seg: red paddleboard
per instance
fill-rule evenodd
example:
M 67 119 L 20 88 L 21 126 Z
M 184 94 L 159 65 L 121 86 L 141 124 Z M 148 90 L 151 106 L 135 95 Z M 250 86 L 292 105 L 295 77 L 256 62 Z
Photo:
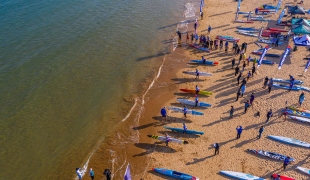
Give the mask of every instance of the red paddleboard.
M 269 28 L 267 29 L 271 31 L 282 32 L 288 32 L 288 30 L 277 28 Z
M 254 21 L 250 21 L 242 20 L 235 20 L 232 22 L 239 23 L 254 23 Z
M 281 175 L 280 175 L 280 180 L 297 180 L 294 178 L 289 177 Z M 273 178 L 277 178 L 278 176 L 278 174 L 272 174 L 271 178 L 272 177 Z

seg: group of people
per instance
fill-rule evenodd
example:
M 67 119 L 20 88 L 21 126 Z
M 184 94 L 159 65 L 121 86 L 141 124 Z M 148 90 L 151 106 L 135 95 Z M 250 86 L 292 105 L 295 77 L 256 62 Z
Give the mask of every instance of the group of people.
M 111 173 L 110 169 L 104 169 L 106 170 L 102 173 L 106 176 L 106 180 L 111 180 Z M 76 173 L 79 180 L 83 179 L 82 178 L 82 173 L 80 168 L 76 168 Z M 93 180 L 94 180 L 95 176 L 95 173 L 93 169 L 91 168 L 90 167 L 89 174 L 90 178 Z

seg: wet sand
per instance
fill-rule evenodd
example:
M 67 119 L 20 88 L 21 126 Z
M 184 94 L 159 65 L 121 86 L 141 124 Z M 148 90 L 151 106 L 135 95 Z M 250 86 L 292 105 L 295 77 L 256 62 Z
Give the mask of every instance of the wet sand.
M 215 50 L 210 53 L 203 53 L 189 47 L 184 42 L 185 36 L 182 36 L 182 47 L 178 47 L 173 53 L 166 55 L 160 76 L 156 79 L 153 86 L 145 96 L 145 102 L 141 116 L 137 118 L 135 113 L 123 124 L 116 135 L 111 135 L 98 149 L 92 157 L 89 166 L 93 168 L 100 179 L 102 176 L 101 172 L 106 168 L 111 168 L 115 179 L 122 179 L 127 163 L 130 162 L 133 179 L 167 179 L 167 178 L 151 171 L 152 167 L 171 169 L 190 174 L 201 179 L 228 179 L 218 173 L 221 169 L 248 173 L 268 179 L 272 173 L 277 173 L 300 179 L 309 179 L 309 176 L 295 170 L 296 166 L 310 168 L 310 155 L 306 148 L 288 145 L 268 139 L 267 135 L 275 135 L 295 138 L 310 143 L 310 132 L 309 125 L 291 120 L 286 120 L 279 118 L 280 110 L 287 106 L 292 105 L 296 106 L 301 92 L 289 92 L 285 90 L 273 88 L 270 94 L 262 87 L 265 76 L 279 78 L 288 79 L 290 73 L 297 79 L 304 81 L 304 86 L 310 87 L 309 73 L 302 74 L 306 63 L 304 59 L 308 54 L 305 47 L 299 47 L 297 51 L 287 58 L 281 70 L 277 69 L 280 58 L 266 58 L 276 62 L 276 65 L 262 65 L 256 70 L 257 74 L 248 81 L 246 91 L 243 97 L 236 101 L 236 93 L 238 88 L 234 69 L 231 69 L 231 59 L 234 57 L 238 59 L 231 50 L 233 43 L 229 44 L 229 53 L 225 55 L 224 51 Z M 231 22 L 234 18 L 237 2 L 228 0 L 220 1 L 211 0 L 206 2 L 204 10 L 204 19 L 199 21 L 198 34 L 207 34 L 207 28 L 210 24 L 213 29 L 210 35 L 212 39 L 217 35 L 228 35 L 240 38 L 239 45 L 244 42 L 248 43 L 246 55 L 259 48 L 253 43 L 257 38 L 235 34 L 236 26 L 253 27 L 259 28 L 263 26 L 283 28 L 285 27 L 275 25 L 275 21 L 250 24 L 235 24 Z M 160 109 L 164 106 L 183 106 L 175 102 L 177 98 L 189 98 L 194 100 L 194 95 L 180 92 L 178 88 L 189 88 L 194 89 L 196 84 L 203 90 L 212 91 L 213 95 L 209 97 L 199 96 L 200 101 L 211 103 L 212 109 L 195 108 L 195 110 L 204 112 L 204 116 L 195 116 L 189 115 L 185 120 L 182 113 L 168 112 L 170 123 L 166 124 L 161 123 Z M 290 156 L 296 159 L 294 163 L 289 165 L 285 171 L 281 170 L 283 162 L 265 158 L 248 153 L 246 149 L 260 149 Z M 183 145 L 170 143 L 168 147 L 158 141 L 148 138 L 146 134 L 162 135 L 166 132 L 173 137 L 189 141 L 188 145 Z M 205 132 L 202 136 L 186 135 L 165 131 L 163 125 L 182 128 L 182 122 L 187 123 L 187 128 Z M 200 66 L 185 64 L 192 59 L 201 59 L 202 54 L 207 59 L 220 62 L 218 66 Z M 198 80 L 192 76 L 183 74 L 182 71 L 190 70 L 194 72 L 195 68 L 204 71 L 213 73 L 212 77 L 202 77 Z M 250 98 L 251 93 L 255 93 L 254 106 L 249 108 L 248 112 L 244 115 L 244 102 Z M 241 3 L 241 11 L 252 11 L 257 5 L 246 1 Z M 274 48 L 267 52 L 281 54 L 287 46 L 286 42 L 284 45 Z M 273 109 L 274 114 L 269 123 L 265 124 L 267 111 L 271 108 Z M 240 124 L 244 129 L 240 139 L 236 140 L 236 128 Z M 217 142 L 220 144 L 220 154 L 213 157 L 214 151 L 212 145 Z M 266 125 L 261 139 L 256 139 L 260 125 Z M 302 107 L 310 110 L 310 104 L 308 99 L 309 93 L 305 91 L 306 99 Z M 230 105 L 235 107 L 234 118 L 230 119 L 229 115 Z M 244 75 L 251 70 L 252 63 L 245 68 Z M 271 16 L 270 19 L 276 20 L 280 12 Z M 107 146 L 115 146 L 114 151 L 106 150 Z M 263 0 L 259 5 L 274 2 Z M 306 1 L 303 7 L 310 7 L 310 3 Z M 282 4 L 292 2 L 284 0 Z M 288 43 L 293 47 L 292 39 Z M 260 112 L 261 116 L 256 116 L 256 112 Z

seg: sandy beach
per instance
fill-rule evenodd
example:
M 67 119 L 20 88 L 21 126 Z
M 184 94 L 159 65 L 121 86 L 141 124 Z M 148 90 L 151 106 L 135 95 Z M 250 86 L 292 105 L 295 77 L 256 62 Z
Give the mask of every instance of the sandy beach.
M 114 157 L 113 153 L 105 150 L 105 144 L 101 145 L 92 157 L 89 166 L 98 172 L 98 178 L 103 179 L 101 172 L 106 168 L 111 168 L 115 179 L 121 179 L 128 162 L 130 163 L 133 179 L 156 180 L 169 178 L 160 175 L 150 170 L 154 167 L 171 169 L 192 175 L 202 180 L 209 179 L 219 180 L 228 178 L 219 174 L 220 170 L 234 171 L 248 173 L 268 179 L 272 174 L 276 173 L 303 180 L 310 179 L 310 177 L 296 170 L 297 165 L 310 169 L 310 161 L 308 149 L 285 144 L 268 139 L 268 135 L 291 137 L 306 142 L 310 142 L 310 132 L 309 125 L 292 120 L 278 117 L 286 106 L 297 106 L 301 91 L 290 91 L 272 88 L 271 94 L 263 87 L 263 80 L 266 76 L 276 78 L 289 79 L 289 75 L 293 75 L 296 79 L 304 81 L 304 86 L 310 87 L 309 72 L 303 74 L 306 61 L 302 59 L 309 54 L 305 47 L 300 47 L 287 58 L 281 70 L 277 70 L 280 58 L 266 58 L 276 62 L 275 65 L 262 65 L 256 69 L 257 74 L 250 78 L 246 85 L 245 95 L 236 102 L 237 84 L 237 79 L 231 66 L 231 59 L 235 57 L 238 62 L 238 57 L 231 50 L 233 44 L 229 42 L 229 51 L 227 55 L 223 51 L 215 50 L 210 53 L 203 53 L 188 46 L 183 35 L 182 40 L 182 46 L 177 48 L 173 53 L 166 55 L 159 77 L 155 80 L 153 85 L 145 96 L 145 102 L 143 112 L 139 117 L 137 122 L 126 121 L 127 128 L 115 135 L 111 135 L 106 142 L 113 146 L 114 139 L 122 139 L 126 136 L 137 135 L 138 139 L 131 139 L 131 143 L 124 144 L 123 149 L 115 150 L 126 154 L 113 163 L 117 168 L 111 167 L 111 163 L 106 160 Z M 266 27 L 289 28 L 282 26 L 276 26 L 275 24 L 280 12 L 269 16 L 274 21 L 266 22 L 256 22 L 252 24 L 242 24 L 232 23 L 237 6 L 237 2 L 229 0 L 218 1 L 214 0 L 205 1 L 204 14 L 204 19 L 198 21 L 198 34 L 207 34 L 207 29 L 210 24 L 212 28 L 210 36 L 213 40 L 216 35 L 227 35 L 240 38 L 239 45 L 244 42 L 248 43 L 246 54 L 248 58 L 252 51 L 259 48 L 254 43 L 257 38 L 240 35 L 235 32 L 237 26 L 260 28 L 262 26 Z M 196 107 L 195 110 L 203 112 L 205 116 L 195 116 L 189 115 L 185 120 L 182 113 L 168 112 L 170 122 L 166 124 L 161 122 L 160 109 L 165 106 L 175 106 L 182 107 L 182 105 L 176 102 L 176 98 L 187 98 L 194 100 L 194 95 L 181 92 L 180 88 L 194 89 L 197 84 L 203 90 L 214 92 L 211 96 L 199 96 L 199 100 L 213 105 L 207 109 Z M 296 159 L 285 171 L 281 170 L 283 162 L 269 159 L 248 153 L 247 149 L 265 150 L 290 156 Z M 185 145 L 170 143 L 167 148 L 164 143 L 148 138 L 146 134 L 162 135 L 166 133 L 175 138 L 186 140 L 190 143 Z M 167 126 L 182 128 L 182 121 L 187 124 L 188 129 L 203 131 L 205 135 L 185 135 L 168 131 L 162 127 Z M 241 11 L 252 11 L 260 5 L 269 3 L 276 6 L 277 2 L 263 0 L 258 3 L 254 1 L 245 1 L 241 3 Z M 200 59 L 203 54 L 206 59 L 220 62 L 218 66 L 199 66 L 187 64 L 191 59 Z M 182 74 L 182 71 L 194 71 L 197 67 L 199 71 L 209 72 L 214 75 L 210 77 L 201 77 L 197 80 L 194 76 Z M 274 48 L 268 52 L 282 55 L 287 45 L 294 46 L 291 38 L 288 43 Z M 255 94 L 254 105 L 244 114 L 244 102 L 250 99 L 251 92 Z M 306 99 L 301 108 L 310 109 L 309 93 L 305 91 Z M 242 126 L 244 129 L 240 139 L 236 139 L 236 126 Z M 219 155 L 214 156 L 213 143 L 219 143 L 220 147 Z M 274 115 L 269 122 L 265 124 L 267 111 L 273 110 Z M 261 125 L 266 126 L 261 139 L 257 139 L 258 131 Z M 229 111 L 232 105 L 235 109 L 234 117 L 230 120 Z M 243 77 L 252 69 L 252 61 L 249 66 L 246 66 Z M 287 3 L 294 3 L 291 1 L 283 0 L 281 8 Z M 310 8 L 310 3 L 305 1 L 303 7 Z M 256 112 L 260 112 L 260 117 L 256 116 Z M 286 16 L 284 20 L 291 18 Z M 130 119 L 137 119 L 135 116 Z M 242 15 L 238 15 L 240 20 Z M 260 57 L 252 55 L 250 57 Z

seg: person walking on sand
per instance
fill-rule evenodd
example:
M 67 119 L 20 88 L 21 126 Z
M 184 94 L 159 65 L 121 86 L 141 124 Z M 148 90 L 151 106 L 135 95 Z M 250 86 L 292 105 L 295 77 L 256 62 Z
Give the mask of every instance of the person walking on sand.
M 288 156 L 284 159 L 283 166 L 283 170 L 285 170 L 287 166 L 290 162 L 290 157 Z
M 241 90 L 239 89 L 238 88 L 236 100 L 237 102 L 241 94 Z
M 241 76 L 242 78 L 242 73 L 240 72 L 237 78 L 237 84 L 239 87 L 239 83 Z
M 186 40 L 186 44 L 189 40 L 189 35 L 187 31 Z
M 187 129 L 187 127 L 185 123 L 183 123 L 183 134 L 185 134 Z
M 111 173 L 110 169 L 105 169 L 103 173 L 106 177 L 106 180 L 111 180 Z
M 241 96 L 242 98 L 244 94 L 246 89 L 246 85 L 244 83 L 241 87 Z
M 249 71 L 247 75 L 247 82 L 249 79 L 252 75 L 250 71 Z
M 231 62 L 232 64 L 232 70 L 234 68 L 235 64 L 235 58 L 233 58 Z
M 283 110 L 282 111 L 282 112 L 280 116 L 279 117 L 280 119 L 283 115 L 285 120 L 286 120 L 286 118 L 287 114 L 288 116 L 288 107 L 287 107 Z
M 253 109 L 253 104 L 255 97 L 253 92 L 250 97 L 250 104 L 252 107 Z
M 257 137 L 259 140 L 261 138 L 261 134 L 262 134 L 264 130 L 264 126 L 261 126 L 259 130 L 259 133 Z
M 243 130 L 242 126 L 237 126 L 236 131 L 237 129 L 237 135 L 236 139 L 239 139 L 241 136 Z
M 247 82 L 245 78 L 243 78 L 242 83 L 242 85 L 246 85 Z M 240 86 L 240 88 L 241 88 L 241 87 Z
M 203 19 L 203 12 L 200 13 L 201 19 L 202 21 Z
M 299 106 L 302 106 L 303 101 L 305 100 L 305 96 L 304 92 L 302 92 L 299 97 Z
M 246 53 L 243 53 L 242 56 L 242 60 L 245 61 L 246 61 Z
M 184 106 L 183 109 L 183 113 L 185 118 L 187 118 L 187 116 L 186 115 L 188 110 L 186 106 Z
M 197 68 L 195 72 L 196 72 L 196 79 L 199 79 L 199 72 Z
M 208 27 L 208 33 L 209 35 L 212 29 L 210 25 Z
M 231 106 L 230 113 L 230 118 L 233 118 L 234 110 L 234 106 Z
M 165 141 L 167 148 L 168 146 L 169 141 L 170 143 L 170 137 L 166 132 L 165 137 Z
M 215 143 L 214 145 L 215 151 L 214 155 L 219 154 L 219 149 L 220 147 L 218 143 Z
M 166 124 L 167 120 L 167 114 L 166 107 L 164 107 L 161 109 L 162 121 L 163 122 L 165 122 Z
M 273 115 L 272 109 L 269 109 L 271 110 L 267 112 L 267 119 L 265 123 L 269 123 L 268 122 Z
M 249 101 L 248 99 L 245 103 L 244 101 L 245 105 L 244 114 L 248 113 L 247 112 L 247 108 L 248 109 L 250 105 Z
M 82 180 L 82 172 L 81 174 L 80 168 L 76 168 L 76 173 L 78 177 L 79 180 Z
M 266 87 L 268 83 L 268 81 L 269 79 L 267 75 L 264 80 L 263 87 L 263 88 L 267 88 Z
M 90 170 L 89 174 L 92 180 L 94 180 L 95 173 L 94 172 L 91 167 Z
M 235 76 L 239 73 L 240 69 L 238 65 L 237 65 L 235 69 Z
M 273 86 L 273 79 L 272 77 L 269 81 L 268 88 L 268 92 L 270 93 Z
M 242 70 L 243 72 L 246 66 L 246 62 L 244 61 L 243 63 Z

